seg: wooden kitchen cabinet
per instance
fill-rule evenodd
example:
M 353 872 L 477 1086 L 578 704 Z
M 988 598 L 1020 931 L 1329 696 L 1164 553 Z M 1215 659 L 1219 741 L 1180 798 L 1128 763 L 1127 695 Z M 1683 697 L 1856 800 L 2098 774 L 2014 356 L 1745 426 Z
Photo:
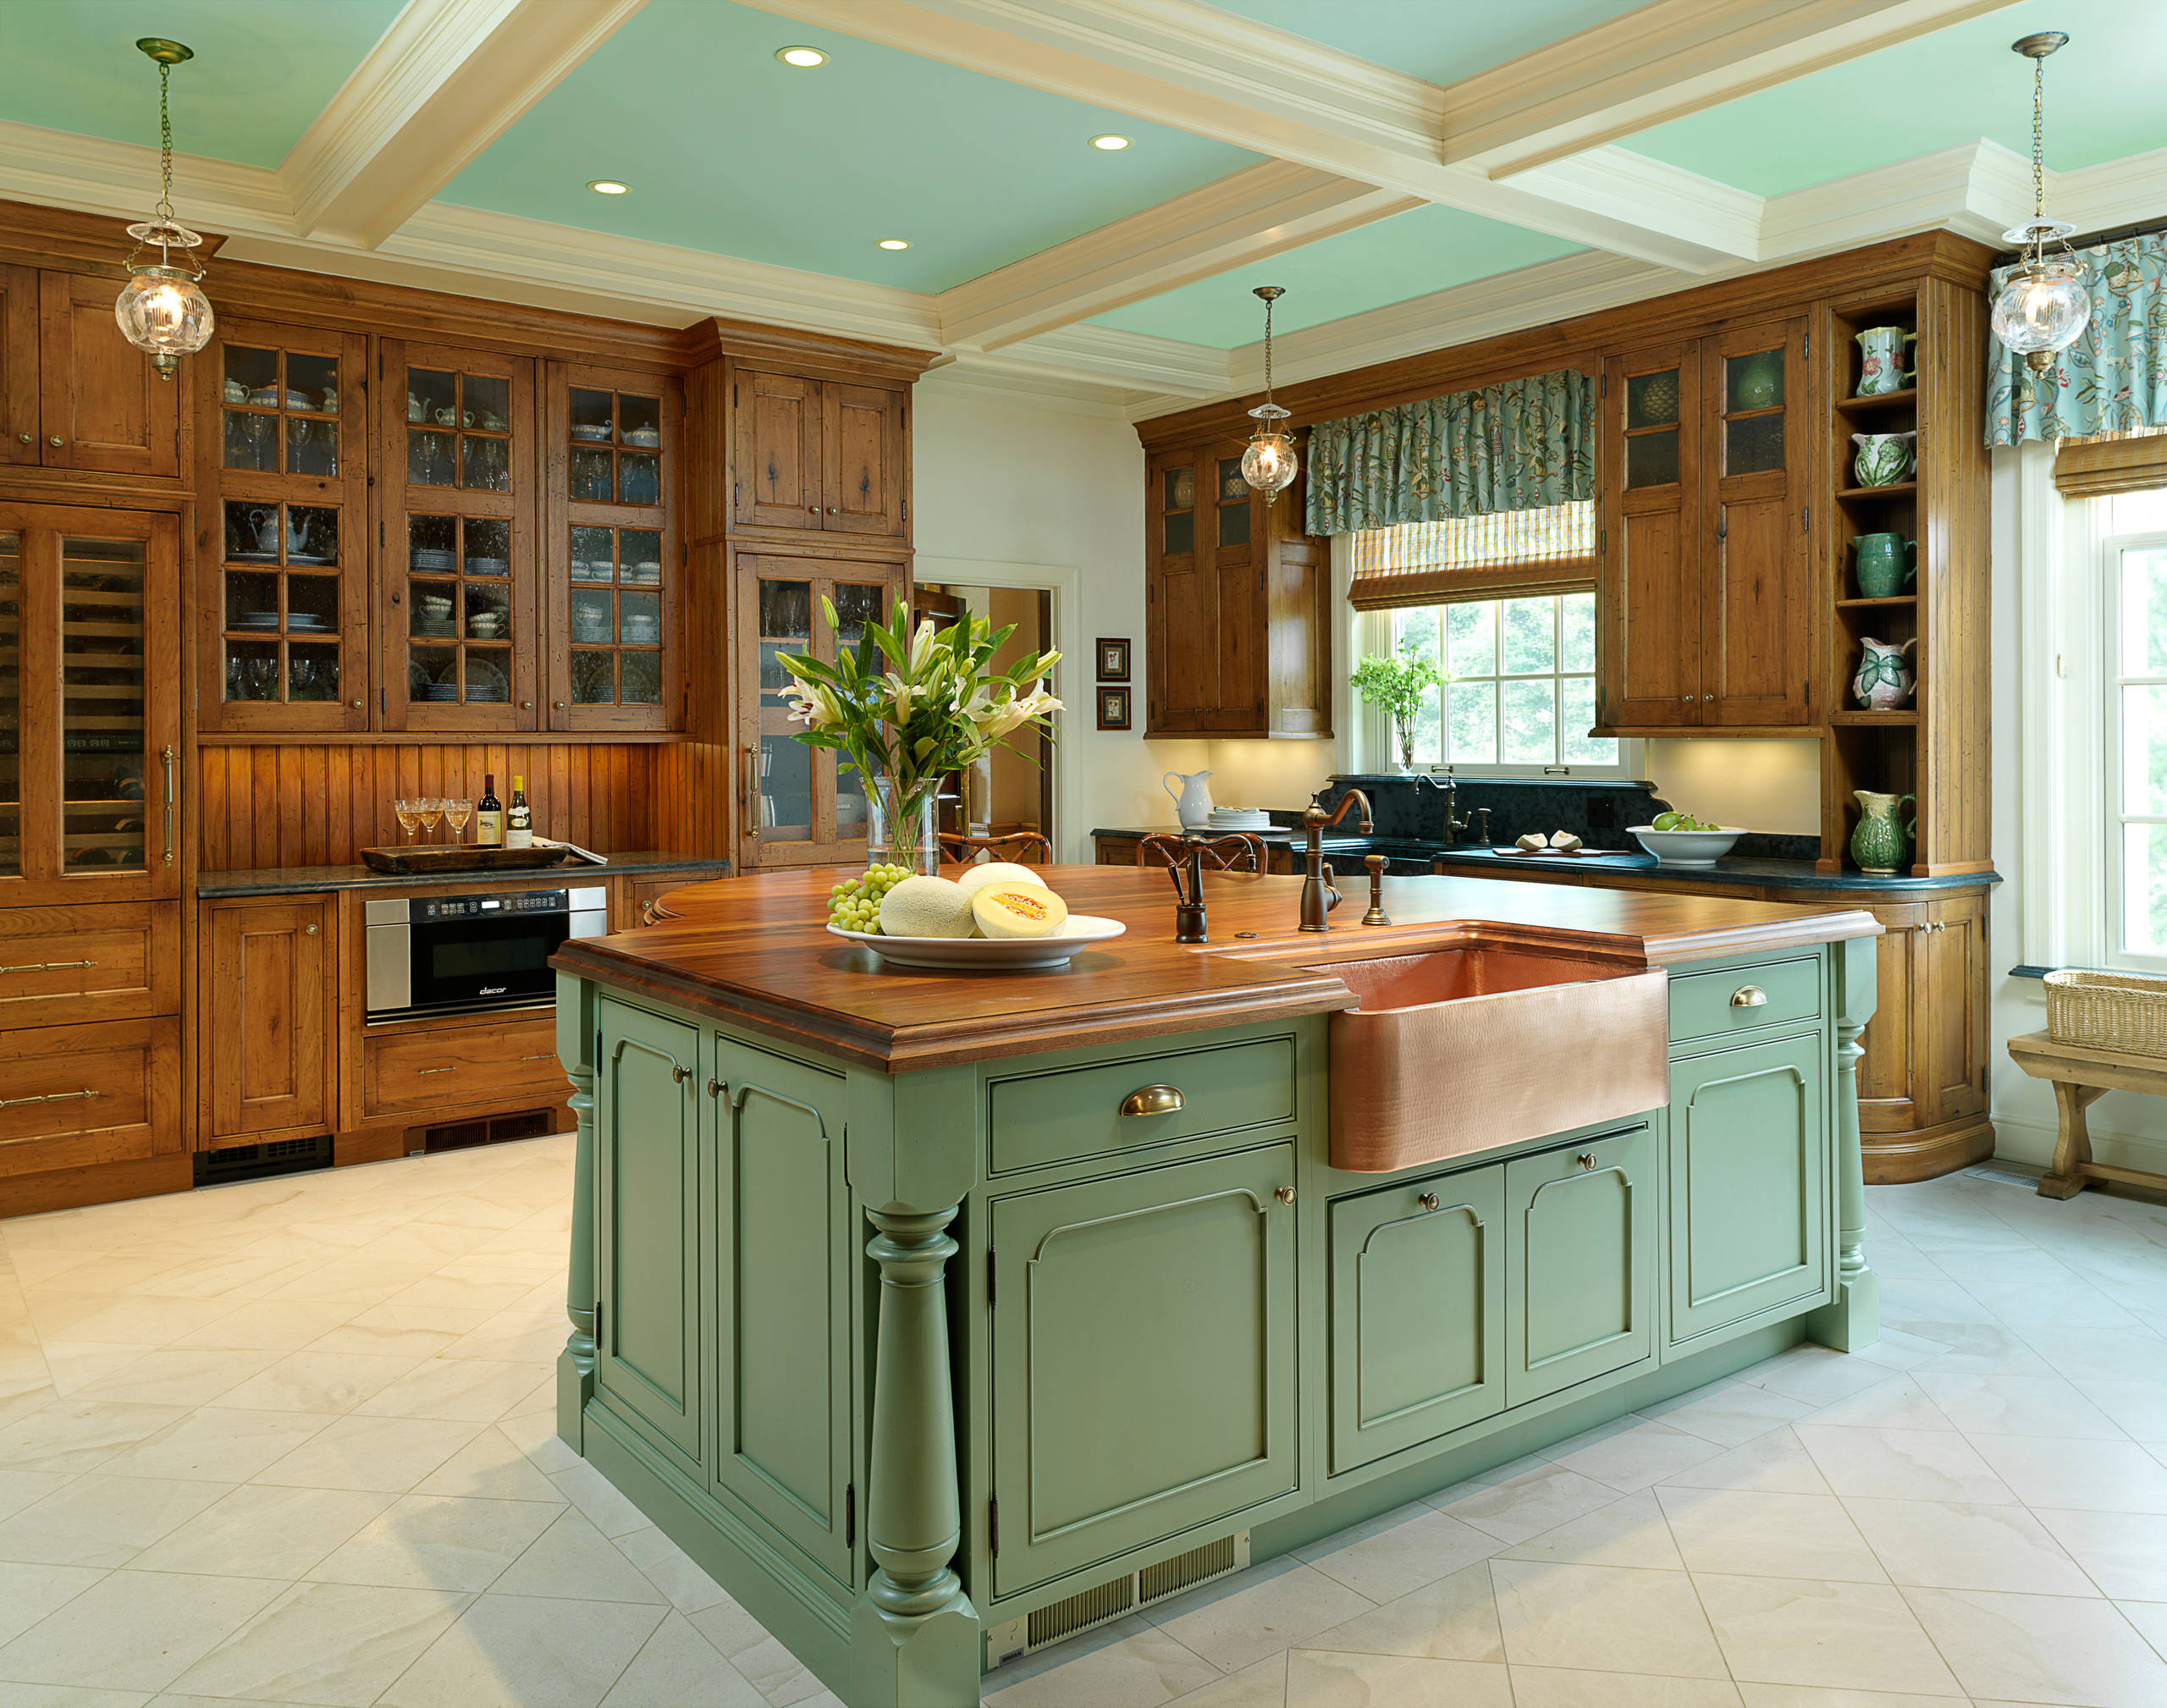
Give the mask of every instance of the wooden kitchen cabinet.
M 380 344 L 382 377 L 376 414 L 381 538 L 383 723 L 385 729 L 460 733 L 534 730 L 542 639 L 536 568 L 539 470 L 532 361 L 484 350 L 431 345 L 386 337 Z
M 209 1147 L 322 1133 L 334 1123 L 338 1061 L 338 985 L 333 934 L 336 914 L 334 898 L 320 896 L 238 899 L 205 904 L 201 965 L 205 1139 Z
M 1241 475 L 1242 442 L 1232 439 L 1162 450 L 1146 466 L 1146 736 L 1326 739 L 1332 735 L 1329 670 L 1332 617 L 1326 543 L 1303 533 L 1300 481 L 1270 504 Z
M 1764 733 L 1800 729 L 1812 723 L 1811 439 L 1806 318 L 1803 315 L 1611 355 L 1603 360 L 1602 628 L 1597 688 L 1598 726 L 1617 733 Z
M 129 343 L 114 320 L 119 284 L 104 276 L 48 272 L 39 276 L 38 374 L 40 461 L 46 467 L 174 481 L 180 474 L 180 382 L 161 377 L 146 354 Z
M 41 458 L 40 399 L 38 385 L 39 329 L 38 274 L 33 267 L 0 265 L 0 465 L 36 466 Z
M 907 392 L 905 388 L 773 372 L 738 364 L 731 373 L 732 518 L 736 526 L 815 531 L 869 536 L 901 537 L 908 532 Z
M 831 662 L 837 646 L 856 647 L 865 623 L 887 621 L 895 600 L 904 596 L 907 567 L 901 561 L 802 555 L 763 548 L 736 553 L 731 574 L 731 623 L 736 658 L 740 871 L 786 866 L 864 862 L 868 855 L 868 807 L 859 777 L 841 768 L 835 752 L 811 748 L 796 739 L 787 697 L 791 680 L 776 658 L 782 653 L 805 653 Z M 823 601 L 832 601 L 842 625 L 840 636 L 828 626 Z

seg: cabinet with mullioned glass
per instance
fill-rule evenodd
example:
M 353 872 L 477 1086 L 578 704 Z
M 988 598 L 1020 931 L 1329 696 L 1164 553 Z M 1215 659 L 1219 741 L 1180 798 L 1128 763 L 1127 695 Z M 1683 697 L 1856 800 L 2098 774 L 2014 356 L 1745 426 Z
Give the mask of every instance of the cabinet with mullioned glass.
M 1812 723 L 1811 520 L 1806 319 L 1801 316 L 1612 355 L 1603 361 L 1602 642 L 1597 681 L 1597 725 L 1606 735 L 1683 730 L 1737 734 L 1802 732 Z
M 532 361 L 479 350 L 430 346 L 389 338 L 382 341 L 378 422 L 383 727 L 394 730 L 485 732 L 535 730 L 540 620 L 535 571 L 539 466 Z
M 350 731 L 369 727 L 367 494 L 365 410 L 366 340 L 359 335 L 222 317 L 213 344 L 195 365 L 198 394 L 200 634 L 199 719 L 204 730 L 234 731 Z
M 543 559 L 549 636 L 546 669 L 549 730 L 668 730 L 683 726 L 684 691 L 676 638 L 685 556 L 675 525 L 683 388 L 675 377 L 553 364 L 549 368 L 543 428 L 546 449 Z

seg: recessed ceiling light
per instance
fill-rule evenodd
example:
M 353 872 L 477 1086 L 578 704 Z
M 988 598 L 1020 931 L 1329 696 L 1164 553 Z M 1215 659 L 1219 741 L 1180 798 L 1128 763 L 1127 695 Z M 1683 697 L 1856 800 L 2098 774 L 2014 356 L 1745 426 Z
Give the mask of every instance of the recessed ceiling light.
M 824 51 L 806 45 L 792 45 L 777 50 L 775 57 L 786 64 L 803 69 L 817 67 L 827 62 L 829 56 Z
M 907 240 L 894 238 L 879 240 L 879 248 L 888 251 L 902 251 L 909 249 L 911 245 Z
M 587 187 L 595 193 L 608 196 L 620 196 L 628 194 L 630 186 L 620 181 L 604 179 L 590 181 Z
M 1095 136 L 1090 139 L 1091 146 L 1104 152 L 1118 152 L 1128 148 L 1131 145 L 1131 139 L 1121 135 L 1110 134 Z

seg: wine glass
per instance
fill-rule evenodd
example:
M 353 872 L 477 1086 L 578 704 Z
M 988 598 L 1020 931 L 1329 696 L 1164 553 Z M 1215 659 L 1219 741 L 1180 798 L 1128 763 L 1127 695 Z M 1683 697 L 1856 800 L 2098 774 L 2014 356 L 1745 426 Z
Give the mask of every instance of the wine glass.
M 413 846 L 414 834 L 419 824 L 418 802 L 405 798 L 400 798 L 394 801 L 394 812 L 400 826 L 405 834 L 407 845 Z
M 444 821 L 452 832 L 452 840 L 455 845 L 462 843 L 464 829 L 474 810 L 474 802 L 466 798 L 455 799 L 447 798 L 441 802 Z
M 413 803 L 424 834 L 428 835 L 434 832 L 441 817 L 444 803 L 439 797 L 422 797 Z

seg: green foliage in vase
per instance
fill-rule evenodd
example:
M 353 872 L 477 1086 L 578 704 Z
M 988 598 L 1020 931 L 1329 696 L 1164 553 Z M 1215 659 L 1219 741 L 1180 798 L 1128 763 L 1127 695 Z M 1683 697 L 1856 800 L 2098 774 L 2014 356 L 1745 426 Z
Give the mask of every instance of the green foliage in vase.
M 1449 679 L 1427 653 L 1414 642 L 1403 642 L 1398 653 L 1374 654 L 1363 658 L 1350 675 L 1350 682 L 1367 704 L 1385 711 L 1394 721 L 1403 763 L 1413 763 L 1413 720 L 1429 695 Z

